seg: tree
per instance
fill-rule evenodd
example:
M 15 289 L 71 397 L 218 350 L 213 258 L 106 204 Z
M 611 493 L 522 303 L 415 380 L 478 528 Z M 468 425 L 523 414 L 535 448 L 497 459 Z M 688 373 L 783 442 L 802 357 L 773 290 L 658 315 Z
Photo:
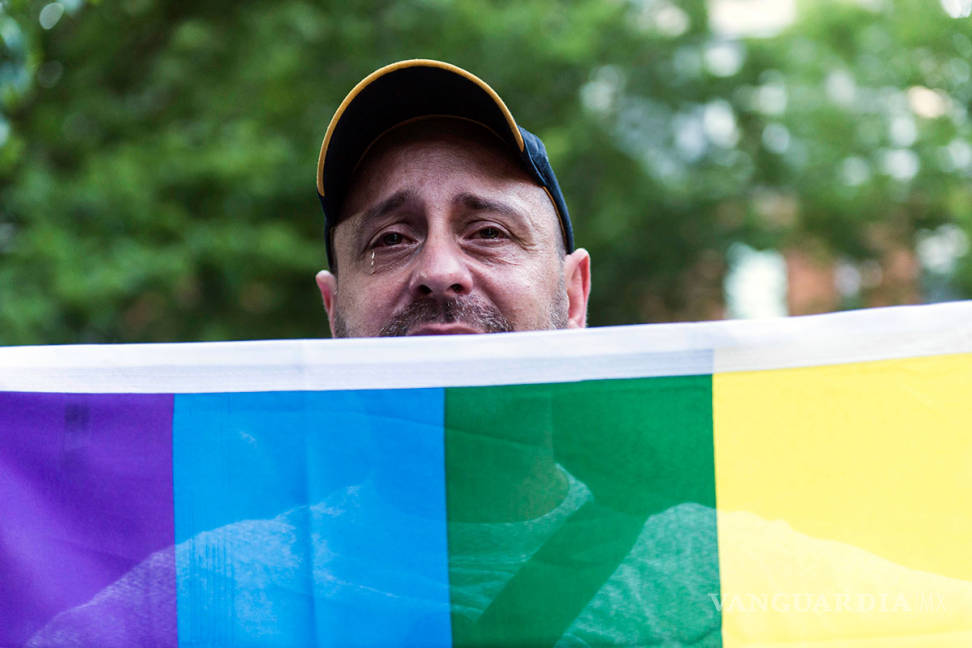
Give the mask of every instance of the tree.
M 825 256 L 878 265 L 891 239 L 912 250 L 916 240 L 946 225 L 971 233 L 968 130 L 970 27 L 922 0 L 903 0 L 878 11 L 840 0 L 808 2 L 788 30 L 771 38 L 730 38 L 710 30 L 705 2 L 655 0 L 500 3 L 472 0 L 235 3 L 140 0 L 79 6 L 62 2 L 8 1 L 0 18 L 7 59 L 2 66 L 0 180 L 0 344 L 317 337 L 326 327 L 312 277 L 323 261 L 322 223 L 312 172 L 327 121 L 347 91 L 366 73 L 392 60 L 417 56 L 445 59 L 472 70 L 498 89 L 520 122 L 544 138 L 567 197 L 579 240 L 594 257 L 593 325 L 719 317 L 727 249 L 736 240 L 761 248 L 814 245 Z M 972 295 L 972 265 L 967 254 L 953 273 L 935 277 L 947 295 Z

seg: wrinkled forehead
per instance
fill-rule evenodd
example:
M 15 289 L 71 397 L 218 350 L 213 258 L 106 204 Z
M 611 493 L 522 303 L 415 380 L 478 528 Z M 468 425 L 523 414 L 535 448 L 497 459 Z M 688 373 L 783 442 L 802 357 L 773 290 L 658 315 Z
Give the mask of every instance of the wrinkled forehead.
M 413 162 L 409 154 L 419 151 L 449 151 L 460 152 L 464 158 L 476 160 L 475 170 L 482 174 L 518 180 L 542 190 L 521 166 L 517 157 L 495 133 L 477 122 L 455 117 L 424 117 L 401 124 L 383 134 L 371 144 L 355 167 L 347 195 L 341 210 L 341 221 L 361 207 L 361 191 L 366 184 L 372 190 L 403 167 Z

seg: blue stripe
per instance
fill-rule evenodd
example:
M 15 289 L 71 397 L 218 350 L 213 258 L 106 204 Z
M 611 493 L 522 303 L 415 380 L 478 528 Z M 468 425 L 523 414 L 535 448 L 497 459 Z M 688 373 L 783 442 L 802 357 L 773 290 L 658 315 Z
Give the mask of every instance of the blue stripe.
M 173 449 L 179 645 L 340 646 L 450 645 L 443 441 L 444 392 L 440 389 L 411 390 L 253 393 L 176 395 L 174 412 Z

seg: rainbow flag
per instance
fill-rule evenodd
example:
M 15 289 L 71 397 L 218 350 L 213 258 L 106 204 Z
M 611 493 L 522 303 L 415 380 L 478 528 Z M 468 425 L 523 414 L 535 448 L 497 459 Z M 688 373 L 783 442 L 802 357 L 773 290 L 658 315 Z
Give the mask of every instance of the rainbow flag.
M 972 301 L 778 320 L 641 326 L 451 338 L 0 348 L 0 646 L 737 646 L 972 646 Z

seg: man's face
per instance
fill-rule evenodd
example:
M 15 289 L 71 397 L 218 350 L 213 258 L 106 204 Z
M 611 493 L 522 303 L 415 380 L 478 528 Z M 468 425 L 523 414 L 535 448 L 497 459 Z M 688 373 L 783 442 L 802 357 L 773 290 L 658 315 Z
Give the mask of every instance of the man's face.
M 417 335 L 475 333 L 585 326 L 589 285 L 589 255 L 582 249 L 565 256 L 559 222 L 549 197 L 500 147 L 492 135 L 445 120 L 426 120 L 411 128 L 402 128 L 381 140 L 366 157 L 345 200 L 344 217 L 333 230 L 337 275 L 322 270 L 317 279 L 335 336 Z

